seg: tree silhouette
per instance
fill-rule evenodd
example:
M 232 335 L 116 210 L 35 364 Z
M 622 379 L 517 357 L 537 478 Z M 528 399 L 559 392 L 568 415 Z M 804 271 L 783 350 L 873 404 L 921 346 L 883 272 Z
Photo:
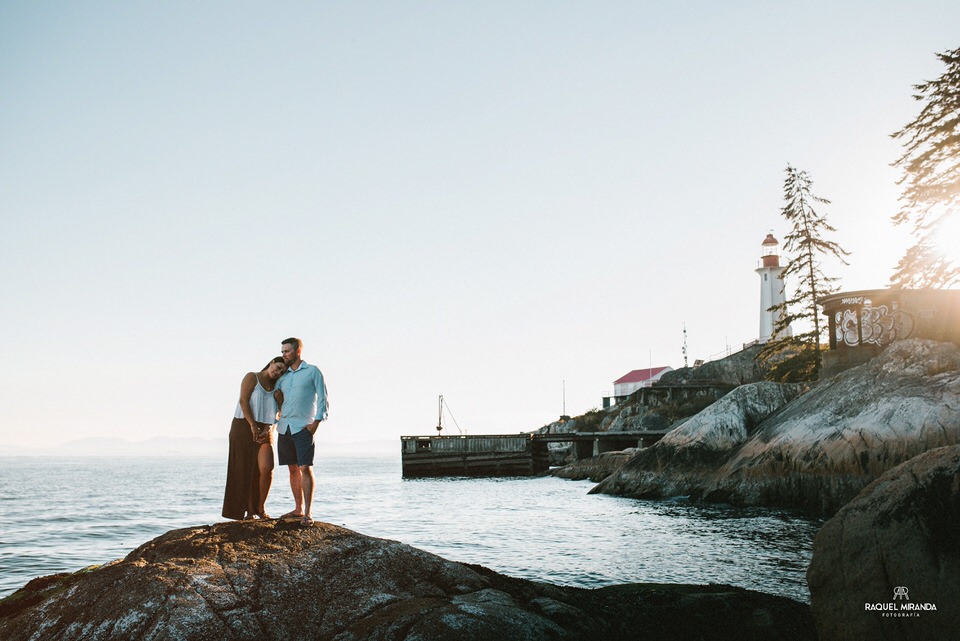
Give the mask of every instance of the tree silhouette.
M 899 211 L 893 218 L 895 225 L 909 225 L 916 244 L 908 248 L 898 264 L 891 281 L 892 285 L 904 287 L 947 287 L 960 281 L 960 268 L 938 248 L 937 234 L 944 235 L 949 220 L 960 217 L 960 48 L 935 55 L 946 65 L 947 69 L 938 79 L 915 85 L 914 99 L 925 103 L 917 117 L 891 137 L 903 140 L 904 154 L 892 165 L 903 169 L 903 175 L 897 183 L 903 185 Z M 958 239 L 943 239 L 955 246 Z
M 847 264 L 844 258 L 850 254 L 836 243 L 825 238 L 824 233 L 837 231 L 827 221 L 825 216 L 816 211 L 815 206 L 831 204 L 829 200 L 812 194 L 812 181 L 805 171 L 800 171 L 788 164 L 783 188 L 785 204 L 780 213 L 791 225 L 791 231 L 784 237 L 784 249 L 795 254 L 787 263 L 782 273 L 785 282 L 791 276 L 798 278 L 793 296 L 770 308 L 775 314 L 773 335 L 756 356 L 768 370 L 768 377 L 783 382 L 816 380 L 821 366 L 821 342 L 822 326 L 819 309 L 822 298 L 836 291 L 835 278 L 825 274 L 820 263 L 823 256 L 832 256 Z M 788 330 L 795 321 L 810 322 L 812 329 L 791 336 Z

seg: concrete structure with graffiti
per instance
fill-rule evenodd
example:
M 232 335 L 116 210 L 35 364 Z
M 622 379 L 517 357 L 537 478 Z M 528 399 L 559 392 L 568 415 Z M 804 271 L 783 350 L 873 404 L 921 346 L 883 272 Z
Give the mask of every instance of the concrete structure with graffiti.
M 960 290 L 938 289 L 880 289 L 838 293 L 821 299 L 821 306 L 829 324 L 830 350 L 824 353 L 822 378 L 827 378 L 843 370 L 871 359 L 894 341 L 909 338 L 923 338 L 941 341 L 952 341 L 960 346 Z

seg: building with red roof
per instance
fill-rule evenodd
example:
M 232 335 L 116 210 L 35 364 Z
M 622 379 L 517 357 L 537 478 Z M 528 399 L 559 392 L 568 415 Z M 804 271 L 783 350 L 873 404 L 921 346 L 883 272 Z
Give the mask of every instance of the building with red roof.
M 614 381 L 614 396 L 619 399 L 628 396 L 640 388 L 652 386 L 666 372 L 673 371 L 673 367 L 665 366 L 634 370 Z

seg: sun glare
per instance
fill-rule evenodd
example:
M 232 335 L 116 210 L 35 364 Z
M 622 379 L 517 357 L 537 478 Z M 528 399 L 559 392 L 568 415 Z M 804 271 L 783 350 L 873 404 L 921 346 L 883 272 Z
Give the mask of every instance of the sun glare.
M 960 212 L 956 211 L 950 211 L 939 220 L 934 230 L 933 236 L 936 249 L 946 258 L 950 260 L 955 266 L 960 266 Z

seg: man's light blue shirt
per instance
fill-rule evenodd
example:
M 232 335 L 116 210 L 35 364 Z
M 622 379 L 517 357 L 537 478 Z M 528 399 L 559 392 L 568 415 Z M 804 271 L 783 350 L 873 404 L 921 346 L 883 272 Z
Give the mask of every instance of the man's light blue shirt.
M 278 389 L 283 393 L 283 402 L 281 408 L 281 415 L 277 427 L 278 434 L 285 434 L 289 430 L 290 434 L 298 433 L 318 419 L 325 420 L 328 415 L 328 396 L 323 376 L 317 367 L 302 361 L 297 370 L 289 369 L 277 382 Z

